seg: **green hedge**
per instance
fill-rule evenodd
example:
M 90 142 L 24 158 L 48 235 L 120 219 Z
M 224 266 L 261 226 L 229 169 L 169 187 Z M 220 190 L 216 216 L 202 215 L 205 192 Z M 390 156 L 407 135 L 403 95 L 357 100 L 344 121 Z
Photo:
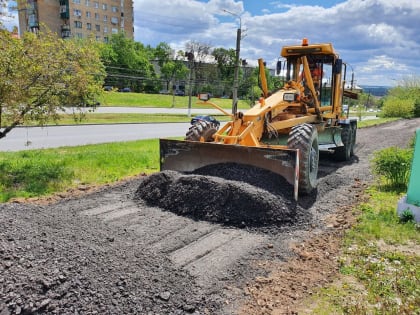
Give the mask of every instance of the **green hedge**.
M 385 149 L 374 152 L 373 165 L 373 172 L 379 176 L 384 179 L 389 188 L 394 189 L 403 189 L 407 188 L 410 172 L 413 155 L 413 149 L 403 149 L 396 147 L 390 147 Z
M 412 118 L 414 115 L 415 100 L 411 99 L 402 99 L 394 97 L 388 97 L 384 102 L 384 104 L 382 108 L 382 115 L 385 117 L 393 117 Z

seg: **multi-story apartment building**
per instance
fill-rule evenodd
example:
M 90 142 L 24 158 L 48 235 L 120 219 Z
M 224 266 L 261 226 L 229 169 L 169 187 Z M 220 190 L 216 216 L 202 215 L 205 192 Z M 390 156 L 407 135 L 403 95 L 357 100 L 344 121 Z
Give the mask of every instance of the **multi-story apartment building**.
M 25 1 L 19 1 L 19 20 L 20 34 L 26 31 L 36 32 L 41 25 L 45 25 L 51 30 L 63 38 L 76 37 L 80 38 L 93 36 L 99 41 L 107 42 L 112 35 L 123 31 L 127 37 L 133 39 L 133 0 L 27 0 Z

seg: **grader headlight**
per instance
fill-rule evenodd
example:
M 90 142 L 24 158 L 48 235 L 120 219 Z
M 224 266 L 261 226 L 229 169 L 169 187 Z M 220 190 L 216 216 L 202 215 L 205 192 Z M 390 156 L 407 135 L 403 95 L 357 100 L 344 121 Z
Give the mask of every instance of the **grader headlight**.
M 205 102 L 210 100 L 210 98 L 211 98 L 209 93 L 202 93 L 198 94 L 198 99 Z
M 296 100 L 296 94 L 294 93 L 284 93 L 283 96 L 283 100 L 285 101 L 292 102 Z

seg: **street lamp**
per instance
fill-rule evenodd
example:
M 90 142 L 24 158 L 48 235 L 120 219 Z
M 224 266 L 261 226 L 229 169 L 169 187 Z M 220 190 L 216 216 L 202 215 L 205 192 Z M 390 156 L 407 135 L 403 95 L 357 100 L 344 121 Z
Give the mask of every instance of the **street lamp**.
M 238 97 L 238 93 L 239 81 L 238 79 L 239 75 L 239 70 L 240 64 L 239 66 L 240 58 L 240 46 L 242 27 L 241 16 L 239 15 L 224 9 L 223 11 L 239 18 L 239 28 L 237 29 L 236 48 L 235 64 L 234 75 L 233 98 L 232 96 L 232 113 L 234 114 L 236 113 Z

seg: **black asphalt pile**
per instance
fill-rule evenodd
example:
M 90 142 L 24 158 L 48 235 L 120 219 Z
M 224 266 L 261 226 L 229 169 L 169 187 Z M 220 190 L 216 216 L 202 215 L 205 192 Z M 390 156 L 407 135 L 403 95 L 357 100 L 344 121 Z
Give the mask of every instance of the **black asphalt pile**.
M 143 199 L 148 205 L 156 206 L 174 213 L 192 218 L 196 220 L 203 220 L 238 227 L 278 226 L 294 222 L 298 210 L 292 196 L 293 187 L 277 175 L 250 167 L 228 164 L 221 164 L 215 166 L 203 168 L 192 174 L 184 174 L 173 171 L 165 171 L 153 174 L 142 181 L 135 194 L 135 199 Z

